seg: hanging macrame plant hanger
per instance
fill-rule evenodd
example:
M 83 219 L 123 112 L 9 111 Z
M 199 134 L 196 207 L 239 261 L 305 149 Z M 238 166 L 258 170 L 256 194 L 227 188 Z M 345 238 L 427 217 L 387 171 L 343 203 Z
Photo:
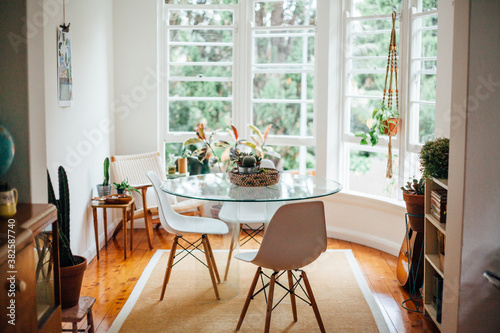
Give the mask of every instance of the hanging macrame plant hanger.
M 384 87 L 382 104 L 386 104 L 386 96 L 387 98 L 387 108 L 392 110 L 394 96 L 393 92 L 395 91 L 395 95 L 396 111 L 398 115 L 399 113 L 398 83 L 397 78 L 397 56 L 396 39 L 395 24 L 397 13 L 393 10 L 392 17 L 392 26 L 388 57 L 385 80 L 385 85 Z M 389 132 L 388 155 L 386 175 L 387 178 L 392 178 L 393 174 L 392 166 L 392 136 Z M 395 88 L 393 91 L 393 81 Z M 389 86 L 387 85 L 389 80 Z

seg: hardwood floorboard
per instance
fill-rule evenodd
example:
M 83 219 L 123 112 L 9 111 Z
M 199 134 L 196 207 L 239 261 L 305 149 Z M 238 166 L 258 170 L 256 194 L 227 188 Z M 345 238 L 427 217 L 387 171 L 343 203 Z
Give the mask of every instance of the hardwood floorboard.
M 144 229 L 138 229 L 134 231 L 134 247 L 132 252 L 128 251 L 128 257 L 126 262 L 123 258 L 123 237 L 121 231 L 114 240 L 109 240 L 107 249 L 103 247 L 100 251 L 100 260 L 94 258 L 88 265 L 84 278 L 81 295 L 96 297 L 96 302 L 93 309 L 96 332 L 101 333 L 107 332 L 133 290 L 142 273 L 157 249 L 170 249 L 174 236 L 161 229 L 153 231 L 153 250 L 149 251 L 146 233 Z M 338 239 L 329 239 L 328 240 L 328 249 L 351 249 L 374 296 L 383 313 L 391 332 L 438 332 L 433 322 L 422 314 L 410 312 L 401 307 L 401 302 L 409 297 L 408 293 L 400 287 L 396 277 L 397 258 L 389 254 L 372 248 Z M 211 244 L 214 249 L 220 249 L 229 247 L 229 237 L 215 236 L 210 236 Z M 249 242 L 243 248 L 258 248 L 258 244 L 254 242 Z M 193 242 L 196 238 L 196 234 L 185 237 Z M 82 328 L 84 323 L 79 324 Z

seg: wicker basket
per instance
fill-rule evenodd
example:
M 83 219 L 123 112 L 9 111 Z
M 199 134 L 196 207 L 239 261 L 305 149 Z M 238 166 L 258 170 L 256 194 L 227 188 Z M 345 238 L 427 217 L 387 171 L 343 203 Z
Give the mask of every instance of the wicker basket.
M 255 174 L 239 174 L 236 168 L 234 168 L 228 173 L 230 182 L 237 186 L 246 187 L 252 187 L 267 186 L 274 185 L 278 183 L 280 178 L 280 173 L 277 169 L 269 168 L 261 168 L 261 170 L 266 170 L 266 172 L 259 173 Z

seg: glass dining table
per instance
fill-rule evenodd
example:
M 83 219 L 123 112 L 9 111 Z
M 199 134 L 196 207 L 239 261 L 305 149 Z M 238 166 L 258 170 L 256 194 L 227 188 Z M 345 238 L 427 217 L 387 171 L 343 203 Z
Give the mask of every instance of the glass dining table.
M 239 267 L 237 263 L 231 264 L 231 272 L 229 272 L 230 257 L 239 251 L 240 224 L 248 214 L 257 213 L 264 218 L 261 222 L 266 223 L 270 221 L 274 213 L 280 206 L 289 202 L 325 197 L 337 193 L 342 190 L 342 185 L 336 181 L 316 176 L 287 173 L 282 173 L 278 183 L 270 186 L 252 187 L 243 187 L 232 184 L 227 173 L 212 173 L 168 179 L 162 183 L 161 188 L 166 193 L 185 198 L 220 202 L 224 205 L 219 217 L 229 225 L 230 229 L 231 241 L 224 279 L 219 288 L 222 300 L 231 299 L 239 293 Z M 206 277 L 206 273 L 195 274 L 201 278 Z M 198 280 L 197 285 L 209 285 Z M 220 215 L 224 212 L 226 219 Z

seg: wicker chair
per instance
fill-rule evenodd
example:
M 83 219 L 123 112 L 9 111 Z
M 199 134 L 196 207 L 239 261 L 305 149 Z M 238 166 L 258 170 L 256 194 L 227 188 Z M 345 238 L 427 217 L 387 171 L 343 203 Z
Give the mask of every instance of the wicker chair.
M 146 173 L 151 170 L 155 172 L 159 176 L 162 181 L 166 179 L 165 174 L 165 170 L 159 152 L 152 152 L 143 154 L 111 156 L 111 166 L 116 181 L 120 182 L 126 179 L 130 185 L 141 191 L 142 199 L 136 194 L 132 193 L 132 195 L 137 195 L 136 200 L 139 204 L 134 213 L 135 218 L 144 218 L 150 250 L 153 248 L 152 241 L 152 225 L 156 223 L 159 227 L 158 209 L 155 196 L 152 190 L 148 191 L 152 184 Z M 204 209 L 201 201 L 193 200 L 186 200 L 178 202 L 175 197 L 169 195 L 169 200 L 171 205 L 175 212 L 183 215 L 198 216 L 204 216 Z M 153 205 L 147 203 L 153 201 Z

